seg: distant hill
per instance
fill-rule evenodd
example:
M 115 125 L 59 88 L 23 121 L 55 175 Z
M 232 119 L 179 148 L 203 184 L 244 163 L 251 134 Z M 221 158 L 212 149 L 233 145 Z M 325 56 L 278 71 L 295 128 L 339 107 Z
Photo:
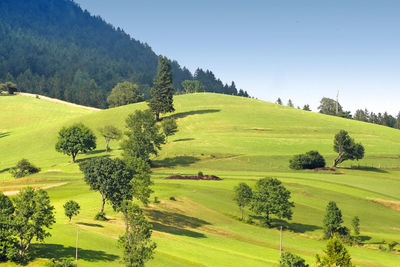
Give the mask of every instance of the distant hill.
M 148 99 L 157 65 L 157 56 L 149 45 L 132 38 L 121 29 L 113 27 L 98 16 L 92 16 L 87 10 L 83 11 L 77 4 L 70 0 L 1 0 L 0 8 L 0 81 L 14 81 L 25 92 L 41 94 L 80 104 L 104 108 L 107 96 L 116 83 L 127 80 L 140 84 L 142 90 Z M 177 61 L 172 61 L 175 89 L 180 91 L 182 81 L 196 79 L 201 81 L 206 87 L 206 91 L 237 95 L 245 93 L 241 90 L 238 92 L 234 83 L 230 85 L 223 84 L 211 71 L 199 69 L 193 74 L 186 68 L 179 65 Z

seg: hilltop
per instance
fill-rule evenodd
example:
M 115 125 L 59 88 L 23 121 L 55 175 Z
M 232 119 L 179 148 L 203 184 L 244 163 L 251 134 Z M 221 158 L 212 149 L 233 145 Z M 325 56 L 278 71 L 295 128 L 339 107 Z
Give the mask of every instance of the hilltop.
M 154 158 L 152 201 L 156 196 L 161 202 L 151 203 L 145 213 L 154 225 L 154 239 L 158 246 L 154 261 L 149 262 L 149 266 L 229 266 L 277 266 L 279 259 L 279 234 L 277 230 L 238 221 L 240 211 L 232 200 L 234 186 L 244 181 L 253 186 L 256 180 L 263 177 L 277 177 L 291 191 L 295 204 L 293 220 L 288 223 L 290 230 L 284 231 L 284 248 L 299 254 L 311 263 L 315 260 L 314 256 L 324 248 L 321 226 L 326 204 L 331 200 L 336 201 L 343 212 L 346 227 L 350 225 L 352 217 L 359 216 L 361 221 L 361 234 L 366 246 L 349 248 L 356 266 L 395 266 L 400 259 L 398 254 L 378 251 L 381 240 L 390 241 L 400 240 L 400 234 L 397 225 L 400 213 L 384 204 L 400 203 L 400 163 L 399 159 L 400 131 L 387 127 L 305 111 L 247 98 L 209 93 L 195 94 L 176 96 L 174 100 L 176 113 L 167 115 L 177 118 L 179 132 L 170 138 L 158 157 Z M 46 259 L 58 256 L 73 256 L 76 228 L 80 230 L 81 266 L 117 266 L 120 252 L 116 245 L 116 238 L 122 231 L 120 215 L 107 206 L 107 213 L 113 220 L 106 222 L 99 222 L 92 219 L 100 203 L 97 192 L 89 191 L 76 164 L 71 164 L 69 157 L 56 152 L 54 148 L 58 130 L 63 126 L 81 122 L 93 129 L 98 136 L 98 146 L 94 152 L 78 156 L 78 160 L 105 155 L 105 143 L 98 133 L 98 128 L 107 124 L 112 124 L 123 130 L 125 118 L 137 109 L 147 109 L 146 103 L 139 103 L 106 110 L 94 111 L 24 96 L 0 96 L 0 181 L 0 190 L 11 191 L 29 185 L 40 187 L 66 183 L 48 190 L 57 212 L 57 222 L 52 231 L 53 236 L 39 247 L 38 258 L 31 264 L 42 264 Z M 335 155 L 332 148 L 334 134 L 341 129 L 345 129 L 366 148 L 366 158 L 358 162 L 347 162 L 336 172 L 293 171 L 288 169 L 288 161 L 293 155 L 316 149 L 331 163 Z M 13 180 L 6 171 L 24 156 L 43 169 L 41 173 L 23 179 Z M 62 205 L 68 199 L 74 199 L 82 205 L 82 212 L 70 225 L 63 214 Z M 167 180 L 163 178 L 175 174 L 196 175 L 198 171 L 223 178 L 219 181 Z M 119 145 L 115 141 L 111 146 L 111 157 L 120 155 Z

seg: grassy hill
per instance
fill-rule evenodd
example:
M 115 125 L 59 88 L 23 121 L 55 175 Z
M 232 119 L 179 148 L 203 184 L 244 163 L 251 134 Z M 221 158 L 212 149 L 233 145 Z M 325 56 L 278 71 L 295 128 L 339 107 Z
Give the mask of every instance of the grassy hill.
M 153 237 L 158 245 L 155 257 L 148 266 L 276 266 L 279 261 L 279 231 L 256 225 L 246 224 L 238 221 L 240 211 L 232 200 L 234 186 L 244 181 L 253 186 L 257 179 L 268 176 L 279 178 L 290 190 L 295 204 L 293 220 L 288 223 L 289 230 L 284 232 L 284 248 L 297 253 L 312 263 L 325 246 L 321 227 L 326 205 L 331 200 L 336 201 L 344 214 L 345 225 L 349 227 L 353 216 L 359 216 L 361 221 L 361 234 L 365 243 L 363 247 L 350 247 L 354 263 L 360 266 L 398 266 L 400 255 L 377 250 L 382 241 L 400 241 L 399 212 L 383 204 L 400 200 L 400 131 L 386 127 L 304 111 L 251 99 L 215 94 L 194 94 L 175 97 L 175 113 L 171 115 L 178 119 L 179 132 L 170 138 L 154 162 L 154 194 L 161 202 L 157 204 L 153 203 L 145 210 L 154 227 Z M 98 133 L 98 128 L 109 123 L 123 129 L 125 118 L 136 109 L 146 109 L 145 102 L 101 111 L 91 111 L 22 96 L 0 96 L 0 190 L 6 191 L 17 190 L 23 186 L 64 185 L 47 189 L 57 210 L 57 222 L 45 244 L 36 245 L 38 254 L 31 266 L 40 265 L 49 258 L 74 255 L 76 229 L 80 234 L 80 266 L 118 266 L 120 253 L 116 240 L 123 230 L 120 215 L 107 208 L 107 214 L 113 219 L 107 222 L 99 222 L 91 219 L 100 207 L 100 198 L 98 193 L 90 191 L 83 181 L 77 165 L 70 163 L 70 158 L 55 151 L 54 147 L 59 128 L 77 122 L 82 122 L 94 130 L 98 136 L 98 146 L 95 151 L 77 157 L 81 159 L 105 155 L 105 142 Z M 349 131 L 350 135 L 365 146 L 367 156 L 359 162 L 347 162 L 336 172 L 293 171 L 288 169 L 288 161 L 291 156 L 314 149 L 322 153 L 330 165 L 335 155 L 332 148 L 333 135 L 341 129 Z M 23 179 L 13 180 L 7 170 L 23 157 L 42 168 L 42 172 Z M 199 171 L 223 177 L 223 181 L 189 181 L 167 180 L 162 178 L 175 173 L 194 175 Z M 63 214 L 62 206 L 69 198 L 78 201 L 83 209 L 70 225 Z M 117 142 L 110 144 L 114 150 L 108 155 L 117 157 L 121 153 Z M 173 195 L 178 201 L 169 200 Z M 392 204 L 400 206 L 400 201 Z

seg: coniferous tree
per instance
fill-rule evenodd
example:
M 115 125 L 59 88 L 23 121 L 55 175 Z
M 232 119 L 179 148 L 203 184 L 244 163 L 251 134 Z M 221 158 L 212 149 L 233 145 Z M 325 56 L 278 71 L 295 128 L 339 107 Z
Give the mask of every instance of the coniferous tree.
M 275 103 L 281 105 L 282 105 L 282 101 L 279 97 Z
M 291 99 L 289 99 L 287 105 L 289 107 L 294 107 L 294 105 Z
M 341 267 L 351 267 L 355 266 L 351 263 L 351 257 L 349 253 L 343 244 L 340 238 L 336 235 L 335 235 L 330 239 L 328 240 L 325 255 L 321 256 L 317 254 L 316 256 L 316 260 L 317 266 L 322 267 L 340 266 Z
M 152 98 L 149 102 L 149 106 L 152 111 L 155 115 L 157 121 L 160 121 L 160 114 L 163 113 L 173 112 L 175 110 L 173 106 L 173 85 L 171 67 L 169 60 L 165 57 L 159 55 L 158 63 L 157 74 L 155 79 L 153 88 L 151 90 L 151 94 Z
M 339 209 L 334 201 L 330 201 L 327 206 L 326 209 L 326 213 L 323 222 L 325 237 L 328 238 L 332 237 L 335 233 L 339 233 L 340 229 L 342 226 L 341 225 L 343 222 L 341 210 Z

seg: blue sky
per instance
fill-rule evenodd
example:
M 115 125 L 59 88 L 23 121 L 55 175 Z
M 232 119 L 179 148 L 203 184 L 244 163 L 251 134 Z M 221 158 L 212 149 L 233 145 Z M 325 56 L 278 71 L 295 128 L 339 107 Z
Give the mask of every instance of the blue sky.
M 310 104 L 314 112 L 323 96 L 335 98 L 338 89 L 340 92 L 339 100 L 346 110 L 354 111 L 358 108 L 368 108 L 375 112 L 387 111 L 395 116 L 400 110 L 400 20 L 400 1 L 376 0 L 329 0 L 258 0 L 235 1 L 231 0 L 204 0 L 200 1 L 184 0 L 76 0 L 76 2 L 93 14 L 102 16 L 106 21 L 122 29 L 136 39 L 149 44 L 157 54 L 162 54 L 176 60 L 193 71 L 198 67 L 211 70 L 224 82 L 235 81 L 237 87 L 247 90 L 251 95 L 263 100 L 273 102 L 280 96 L 285 104 L 290 97 L 295 105 Z

